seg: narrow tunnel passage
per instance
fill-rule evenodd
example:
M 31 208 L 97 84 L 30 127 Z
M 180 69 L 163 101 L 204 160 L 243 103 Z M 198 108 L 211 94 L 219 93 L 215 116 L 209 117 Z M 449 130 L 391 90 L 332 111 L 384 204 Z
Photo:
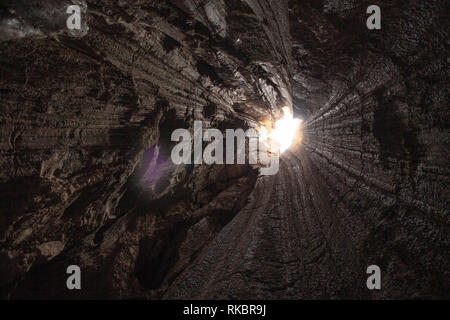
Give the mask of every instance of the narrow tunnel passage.
M 449 165 L 449 92 L 448 21 L 445 0 L 380 2 L 382 29 L 368 29 L 367 1 L 215 0 L 75 1 L 80 7 L 81 23 L 79 29 L 67 29 L 69 1 L 2 1 L 0 9 L 0 298 L 7 299 L 373 299 L 450 298 Z M 195 142 L 195 122 L 201 122 L 203 133 L 214 129 L 226 138 L 226 130 L 257 130 L 282 118 L 285 106 L 303 121 L 295 143 L 279 157 L 279 171 L 273 175 L 262 175 L 260 163 L 195 163 L 196 148 L 207 149 L 206 141 Z M 177 141 L 171 138 L 178 128 L 193 135 L 187 154 L 192 162 L 174 163 L 172 154 Z M 67 290 L 67 269 L 72 264 L 80 267 L 84 290 Z M 382 272 L 382 290 L 368 290 L 366 269 L 369 265 L 378 265 Z

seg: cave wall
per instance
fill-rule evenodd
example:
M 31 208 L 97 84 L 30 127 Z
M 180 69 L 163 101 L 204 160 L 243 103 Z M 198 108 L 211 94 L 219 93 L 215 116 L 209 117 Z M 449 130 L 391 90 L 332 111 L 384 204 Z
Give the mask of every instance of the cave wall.
M 11 298 L 72 298 L 156 296 L 170 267 L 179 259 L 190 259 L 209 238 L 203 238 L 181 257 L 177 249 L 190 227 L 200 221 L 205 224 L 203 232 L 212 237 L 242 204 L 255 180 L 255 169 L 245 165 L 227 166 L 195 166 L 175 167 L 170 160 L 170 133 L 177 128 L 190 128 L 195 119 L 213 127 L 240 128 L 254 126 L 256 119 L 279 112 L 278 107 L 289 102 L 288 84 L 278 48 L 282 43 L 269 27 L 261 28 L 265 17 L 256 3 L 256 14 L 248 4 L 238 1 L 204 5 L 193 2 L 140 1 L 129 4 L 119 1 L 88 1 L 87 24 L 90 30 L 81 38 L 43 26 L 32 38 L 24 31 L 15 39 L 3 43 L 1 49 L 1 198 L 1 285 L 3 296 Z M 33 2 L 7 3 L 16 13 L 27 29 L 34 16 L 50 19 L 59 13 L 48 14 L 51 3 L 42 8 Z M 85 271 L 83 293 L 69 292 L 63 287 L 66 263 L 79 265 Z M 216 20 L 232 19 L 231 26 L 219 32 Z M 261 43 L 260 47 L 248 45 L 252 38 Z M 240 36 L 242 45 L 232 45 Z M 246 28 L 254 31 L 246 35 Z
M 314 79 L 327 83 L 328 98 L 324 105 L 309 104 L 313 114 L 304 130 L 304 148 L 314 174 L 322 184 L 320 191 L 326 193 L 334 212 L 351 227 L 347 230 L 358 252 L 357 257 L 364 257 L 367 266 L 375 260 L 384 272 L 385 286 L 379 297 L 437 297 L 448 296 L 449 289 L 448 256 L 449 241 L 448 144 L 448 104 L 449 98 L 448 79 L 448 21 L 444 18 L 445 4 L 440 1 L 406 1 L 382 4 L 382 29 L 376 32 L 360 28 L 357 24 L 365 21 L 365 16 L 357 4 L 342 11 L 334 9 L 331 2 L 325 19 L 321 20 L 324 37 L 308 37 L 313 49 L 307 49 L 298 57 L 303 65 L 311 54 L 321 59 L 309 66 Z M 302 15 L 304 11 L 297 11 L 299 27 L 313 34 L 315 22 Z M 324 54 L 312 54 L 313 50 L 334 53 L 342 64 Z M 296 40 L 300 45 L 307 40 L 301 36 Z M 312 16 L 318 13 L 311 7 Z M 323 67 L 329 71 L 323 74 Z

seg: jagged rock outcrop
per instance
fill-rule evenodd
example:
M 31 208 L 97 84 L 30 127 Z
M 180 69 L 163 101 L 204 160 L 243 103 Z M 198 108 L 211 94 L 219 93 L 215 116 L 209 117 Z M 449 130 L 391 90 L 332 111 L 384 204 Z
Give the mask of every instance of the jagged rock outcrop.
M 173 298 L 276 299 L 323 298 L 448 298 L 450 291 L 448 163 L 448 39 L 445 1 L 382 3 L 383 30 L 368 30 L 365 25 L 367 1 L 176 0 L 164 1 L 86 1 L 81 34 L 66 32 L 64 5 L 46 1 L 5 1 L 0 7 L 0 38 L 0 121 L 0 296 L 9 299 L 41 298 Z M 254 127 L 264 120 L 277 118 L 287 103 L 304 119 L 302 142 L 283 154 L 278 175 L 262 177 L 254 165 L 174 166 L 170 160 L 171 134 L 175 128 L 191 128 L 195 119 L 220 129 Z M 383 271 L 383 290 L 374 292 L 366 289 L 366 267 L 377 263 Z M 83 291 L 66 290 L 66 267 L 77 263 L 83 272 Z

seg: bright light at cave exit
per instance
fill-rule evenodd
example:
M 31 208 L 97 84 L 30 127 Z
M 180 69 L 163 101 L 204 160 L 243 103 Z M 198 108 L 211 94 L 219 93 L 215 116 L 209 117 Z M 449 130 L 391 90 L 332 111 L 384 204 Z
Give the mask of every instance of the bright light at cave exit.
M 263 125 L 260 129 L 260 135 L 267 147 L 274 144 L 279 145 L 280 153 L 282 153 L 290 147 L 294 141 L 299 128 L 302 121 L 301 119 L 295 119 L 289 107 L 282 107 L 283 117 L 275 122 L 274 126 L 269 124 L 270 125 Z

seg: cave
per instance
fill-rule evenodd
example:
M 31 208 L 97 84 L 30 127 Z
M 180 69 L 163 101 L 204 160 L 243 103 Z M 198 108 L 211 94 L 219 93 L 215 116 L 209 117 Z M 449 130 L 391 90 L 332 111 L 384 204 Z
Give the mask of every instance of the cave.
M 406 299 L 450 299 L 449 130 L 449 41 L 448 3 L 443 0 L 377 1 L 351 0 L 6 0 L 0 2 L 0 298 L 9 300 L 38 299 L 90 300 L 95 299 L 193 300 Z M 173 163 L 170 158 L 176 141 L 172 140 L 174 129 L 193 130 L 195 121 L 217 131 L 260 128 L 266 123 L 274 124 L 283 117 L 283 108 L 301 123 L 289 148 L 275 155 L 280 162 L 276 174 L 262 174 L 262 163 Z M 68 288 L 68 266 L 79 266 L 81 288 Z M 377 266 L 381 275 L 381 287 L 368 288 L 368 267 Z M 381 12 L 379 28 L 369 28 L 370 5 L 377 5 Z M 198 146 L 204 149 L 208 143 L 200 141 Z

